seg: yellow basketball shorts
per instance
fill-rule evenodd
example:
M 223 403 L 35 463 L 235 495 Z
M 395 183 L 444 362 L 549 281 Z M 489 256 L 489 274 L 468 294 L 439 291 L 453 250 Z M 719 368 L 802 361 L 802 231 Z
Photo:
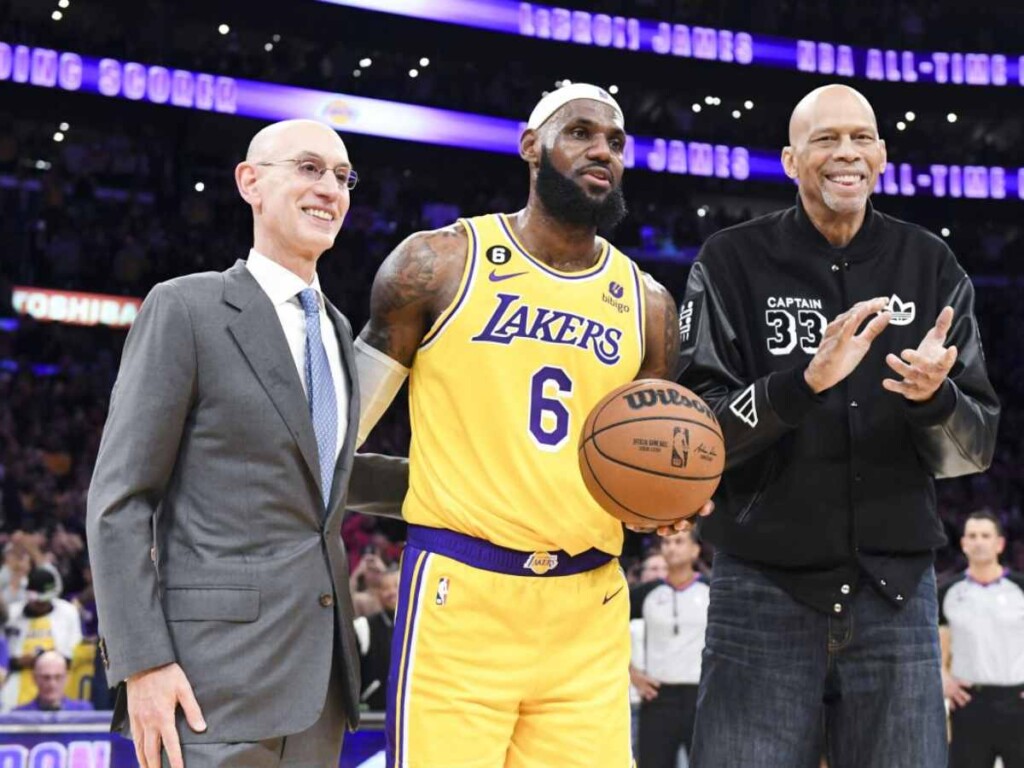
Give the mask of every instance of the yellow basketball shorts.
M 518 552 L 451 531 L 410 525 L 408 543 L 404 552 L 390 668 L 387 721 L 387 768 L 631 768 L 630 741 L 628 591 L 625 578 L 613 557 L 595 549 L 572 558 L 563 552 Z

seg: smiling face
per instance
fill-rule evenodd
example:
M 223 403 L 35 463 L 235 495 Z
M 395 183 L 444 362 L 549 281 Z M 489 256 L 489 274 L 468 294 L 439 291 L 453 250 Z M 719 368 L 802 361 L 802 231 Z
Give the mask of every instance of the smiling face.
M 315 261 L 325 251 L 332 247 L 350 206 L 350 191 L 334 177 L 331 169 L 347 169 L 351 167 L 346 147 L 337 133 L 325 125 L 310 120 L 296 120 L 272 125 L 260 132 L 253 140 L 246 160 L 236 168 L 236 179 L 240 192 L 254 211 L 255 249 L 275 259 L 281 255 Z M 329 169 L 318 178 L 315 170 Z
M 622 188 L 624 166 L 623 159 L 626 137 L 621 114 L 611 105 L 588 99 L 577 99 L 564 105 L 537 129 L 524 132 L 521 154 L 535 169 L 533 182 L 537 195 L 547 211 L 557 219 L 568 224 L 600 228 L 612 228 L 624 217 L 626 209 Z
M 863 214 L 880 172 L 884 169 L 886 158 L 885 143 L 879 138 L 876 120 L 869 103 L 856 91 L 845 86 L 827 86 L 813 92 L 803 99 L 794 111 L 790 124 L 790 145 L 784 148 L 782 158 L 787 175 L 798 180 L 800 196 L 806 210 L 815 218 L 856 217 Z

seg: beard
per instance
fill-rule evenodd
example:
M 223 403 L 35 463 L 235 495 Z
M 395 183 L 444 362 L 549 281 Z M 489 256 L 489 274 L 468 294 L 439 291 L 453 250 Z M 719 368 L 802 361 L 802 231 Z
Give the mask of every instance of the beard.
M 609 231 L 615 228 L 628 213 L 621 184 L 616 185 L 601 198 L 591 197 L 577 182 L 558 171 L 552 163 L 546 149 L 542 149 L 535 189 L 539 198 L 547 211 L 556 219 L 565 224 Z
M 862 210 L 866 207 L 869 194 L 858 195 L 852 198 L 844 198 L 836 196 L 829 192 L 822 190 L 822 200 L 829 209 L 838 214 L 850 214 Z

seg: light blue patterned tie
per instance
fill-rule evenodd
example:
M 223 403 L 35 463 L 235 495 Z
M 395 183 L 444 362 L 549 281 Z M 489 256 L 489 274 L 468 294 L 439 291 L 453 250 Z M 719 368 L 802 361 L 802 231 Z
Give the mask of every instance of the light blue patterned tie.
M 308 287 L 298 294 L 305 314 L 306 330 L 305 353 L 305 370 L 311 419 L 316 437 L 321 475 L 321 483 L 325 509 L 329 502 L 336 457 L 338 416 L 336 392 L 321 334 L 318 299 L 314 289 Z

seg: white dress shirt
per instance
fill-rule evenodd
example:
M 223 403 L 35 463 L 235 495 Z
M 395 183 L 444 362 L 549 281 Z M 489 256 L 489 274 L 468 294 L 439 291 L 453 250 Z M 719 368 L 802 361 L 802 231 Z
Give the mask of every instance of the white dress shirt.
M 335 388 L 338 413 L 337 444 L 335 448 L 335 461 L 340 452 L 348 427 L 347 419 L 349 399 L 347 379 L 342 369 L 339 344 L 335 328 L 327 312 L 318 277 L 314 272 L 313 282 L 309 286 L 297 275 L 251 248 L 246 264 L 247 268 L 271 301 L 277 314 L 308 400 L 308 386 L 305 375 L 306 319 L 298 294 L 303 290 L 310 287 L 314 289 L 318 299 L 321 334 Z

